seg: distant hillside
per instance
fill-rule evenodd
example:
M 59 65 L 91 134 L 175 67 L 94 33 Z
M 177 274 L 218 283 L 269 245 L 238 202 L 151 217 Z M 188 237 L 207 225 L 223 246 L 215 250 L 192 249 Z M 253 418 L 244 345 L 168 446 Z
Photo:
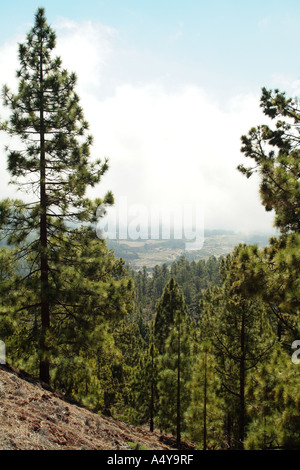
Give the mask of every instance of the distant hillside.
M 211 256 L 219 257 L 224 256 L 231 252 L 235 246 L 240 243 L 257 244 L 261 247 L 266 246 L 271 235 L 267 234 L 250 234 L 236 233 L 232 231 L 218 230 L 207 230 L 204 236 L 204 243 L 202 249 L 197 251 L 185 251 L 185 242 L 182 240 L 137 240 L 133 241 L 129 240 L 107 240 L 108 247 L 115 252 L 116 257 L 122 257 L 132 268 L 137 270 L 145 266 L 150 270 L 156 265 L 160 265 L 164 263 L 168 265 L 183 255 L 189 260 L 207 259 Z
M 158 432 L 150 433 L 147 429 L 140 427 L 134 427 L 114 419 L 100 415 L 69 402 L 61 395 L 27 374 L 6 365 L 0 365 L 0 450 L 130 450 L 136 446 L 142 449 L 157 450 L 174 449 L 172 439 L 162 438 Z

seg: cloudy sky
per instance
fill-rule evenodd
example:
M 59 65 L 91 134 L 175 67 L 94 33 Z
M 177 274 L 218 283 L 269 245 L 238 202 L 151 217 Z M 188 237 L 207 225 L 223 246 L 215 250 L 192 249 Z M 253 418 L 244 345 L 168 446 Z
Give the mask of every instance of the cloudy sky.
M 206 229 L 223 228 L 238 231 L 271 232 L 273 215 L 265 212 L 259 200 L 257 179 L 246 180 L 236 169 L 239 163 L 247 163 L 240 151 L 240 137 L 252 127 L 265 121 L 259 106 L 261 87 L 278 88 L 292 96 L 299 93 L 298 35 L 300 20 L 300 0 L 253 0 L 249 1 L 225 0 L 79 0 L 50 1 L 16 0 L 10 2 L 1 0 L 0 31 L 0 85 L 6 84 L 16 90 L 15 71 L 18 67 L 16 44 L 23 41 L 33 22 L 35 12 L 40 5 L 45 8 L 48 21 L 57 33 L 56 53 L 61 56 L 65 67 L 78 74 L 77 90 L 94 138 L 93 157 L 109 157 L 110 169 L 92 195 L 101 197 L 107 189 L 111 189 L 117 201 L 126 198 L 129 206 L 138 203 L 148 207 L 152 205 L 189 204 L 203 208 Z M 0 140 L 1 197 L 14 196 L 14 188 L 7 185 L 6 158 L 3 146 L 7 139 L 2 133 Z M 0 106 L 0 114 L 3 118 L 8 112 Z

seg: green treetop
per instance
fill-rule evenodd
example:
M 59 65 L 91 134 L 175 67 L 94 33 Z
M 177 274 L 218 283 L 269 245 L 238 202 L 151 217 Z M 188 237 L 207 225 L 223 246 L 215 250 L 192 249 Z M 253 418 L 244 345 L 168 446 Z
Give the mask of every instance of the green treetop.
M 266 125 L 261 125 L 251 129 L 247 136 L 242 136 L 242 152 L 253 161 L 253 166 L 248 168 L 242 165 L 237 168 L 249 178 L 254 172 L 258 172 L 261 178 L 260 189 L 260 194 L 263 205 L 267 211 L 275 210 L 275 225 L 284 233 L 289 231 L 300 232 L 300 226 L 300 109 L 298 100 L 287 99 L 284 93 L 279 92 L 279 90 L 269 91 L 263 87 L 261 101 L 261 106 L 265 115 L 276 122 L 273 129 Z

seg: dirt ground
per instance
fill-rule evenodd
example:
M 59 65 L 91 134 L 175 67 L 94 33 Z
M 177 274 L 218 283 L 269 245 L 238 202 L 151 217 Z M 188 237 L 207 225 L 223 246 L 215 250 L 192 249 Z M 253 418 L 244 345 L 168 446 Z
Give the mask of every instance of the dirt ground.
M 18 370 L 7 365 L 0 365 L 0 450 L 130 450 L 135 446 L 150 450 L 176 449 L 171 438 L 162 437 L 158 431 L 151 433 L 147 428 L 130 426 L 113 418 L 103 416 L 69 402 L 60 394 L 52 390 L 46 385 Z

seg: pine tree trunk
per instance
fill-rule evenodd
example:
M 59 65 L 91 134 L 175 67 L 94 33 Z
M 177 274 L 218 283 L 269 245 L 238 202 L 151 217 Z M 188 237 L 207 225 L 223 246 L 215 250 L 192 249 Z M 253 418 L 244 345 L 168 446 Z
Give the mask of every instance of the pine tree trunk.
M 178 339 L 178 353 L 177 361 L 178 359 L 177 376 L 177 446 L 179 446 L 181 441 L 181 389 L 180 385 L 181 367 L 180 358 L 181 360 L 181 345 L 180 343 L 181 339 L 180 330 L 180 326 L 181 320 L 179 314 L 179 318 Z
M 43 53 L 41 49 L 40 62 L 40 81 L 41 93 L 40 116 L 40 222 L 41 262 L 41 316 L 42 327 L 40 347 L 41 356 L 40 363 L 40 379 L 47 383 L 50 383 L 49 362 L 47 355 L 47 342 L 46 338 L 47 332 L 50 326 L 50 319 L 48 295 L 48 287 L 49 283 L 48 274 L 48 261 L 47 248 L 48 244 L 47 225 L 47 217 L 46 180 L 46 165 L 45 142 L 44 110 L 42 92 L 43 94 Z
M 232 445 L 232 419 L 229 412 L 227 412 L 226 419 L 226 440 L 227 448 L 230 449 Z
M 277 337 L 279 342 L 281 341 L 282 333 L 282 323 L 281 319 L 278 319 L 277 328 Z
M 243 305 L 242 316 L 241 333 L 240 342 L 241 350 L 240 373 L 240 389 L 239 393 L 240 399 L 239 422 L 239 448 L 243 450 L 244 444 L 244 440 L 245 418 L 245 310 Z
M 150 409 L 150 432 L 153 432 L 154 430 L 154 354 L 153 349 L 152 347 L 151 354 L 151 386 Z
M 203 450 L 206 450 L 207 446 L 207 351 L 205 351 L 205 355 L 204 372 L 204 398 L 203 417 L 204 421 L 203 436 Z

